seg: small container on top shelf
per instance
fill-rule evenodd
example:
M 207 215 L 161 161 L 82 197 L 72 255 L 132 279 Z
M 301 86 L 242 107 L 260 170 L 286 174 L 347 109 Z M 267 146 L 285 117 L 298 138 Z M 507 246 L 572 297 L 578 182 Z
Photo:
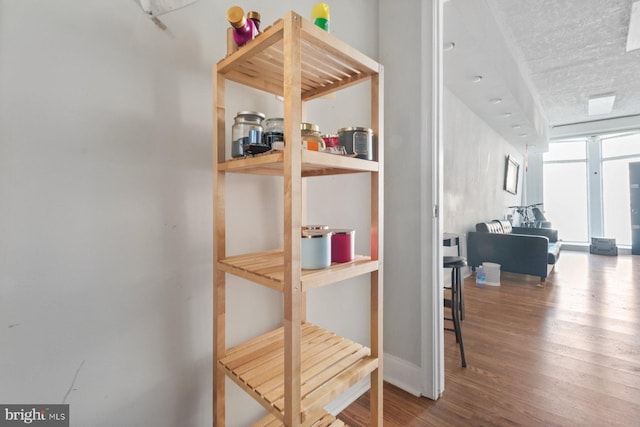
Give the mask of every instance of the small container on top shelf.
M 237 46 L 242 46 L 250 40 L 254 39 L 259 33 L 258 29 L 257 29 L 253 20 L 245 17 L 243 9 L 237 6 L 233 6 L 227 10 L 227 19 L 233 29 L 233 37 Z
M 260 24 L 261 16 L 259 12 L 255 11 L 249 11 L 247 15 L 248 19 L 253 21 L 255 27 L 259 34 L 260 32 L 261 34 L 260 28 Z
M 330 31 L 330 15 L 329 6 L 325 3 L 316 3 L 312 8 L 311 17 L 311 21 L 317 26 L 328 32 Z

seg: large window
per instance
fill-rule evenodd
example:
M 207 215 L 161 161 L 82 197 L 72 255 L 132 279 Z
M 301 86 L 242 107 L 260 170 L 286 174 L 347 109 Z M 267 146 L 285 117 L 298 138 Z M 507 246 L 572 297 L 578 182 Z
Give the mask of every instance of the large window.
M 640 161 L 640 133 L 634 132 L 621 134 L 599 135 L 587 138 L 553 142 L 549 145 L 549 152 L 544 154 L 544 206 L 548 217 L 553 221 L 554 227 L 560 230 L 564 241 L 588 243 L 590 237 L 606 237 L 615 238 L 618 245 L 631 245 L 629 170 L 628 163 Z
M 629 180 L 629 163 L 640 161 L 640 134 L 624 134 L 601 138 L 602 150 L 602 186 L 603 202 L 604 234 L 608 237 L 616 238 L 616 244 L 631 245 L 630 193 Z
M 552 220 L 553 227 L 561 230 L 561 236 L 564 241 L 584 242 L 588 241 L 587 173 L 586 140 L 579 140 L 550 144 L 549 151 L 545 153 L 543 169 L 544 177 L 544 203 L 545 215 Z

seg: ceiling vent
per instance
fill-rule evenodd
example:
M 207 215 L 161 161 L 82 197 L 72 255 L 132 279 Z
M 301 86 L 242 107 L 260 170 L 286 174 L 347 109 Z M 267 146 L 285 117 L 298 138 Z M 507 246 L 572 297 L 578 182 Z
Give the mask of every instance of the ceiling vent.
M 613 105 L 616 97 L 615 94 L 610 93 L 608 94 L 597 95 L 589 97 L 588 104 L 588 115 L 591 116 L 597 115 L 608 114 L 612 112 Z
M 627 37 L 626 51 L 628 52 L 640 48 L 640 1 L 635 1 L 632 6 L 631 13 L 628 36 Z

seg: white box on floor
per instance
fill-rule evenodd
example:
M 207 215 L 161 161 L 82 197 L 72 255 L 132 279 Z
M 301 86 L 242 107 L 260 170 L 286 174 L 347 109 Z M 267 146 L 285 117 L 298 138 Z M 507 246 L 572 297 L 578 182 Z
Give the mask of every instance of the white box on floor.
M 486 276 L 486 285 L 493 286 L 500 286 L 500 269 L 501 265 L 496 263 L 487 262 L 483 262 L 483 268 L 485 272 Z

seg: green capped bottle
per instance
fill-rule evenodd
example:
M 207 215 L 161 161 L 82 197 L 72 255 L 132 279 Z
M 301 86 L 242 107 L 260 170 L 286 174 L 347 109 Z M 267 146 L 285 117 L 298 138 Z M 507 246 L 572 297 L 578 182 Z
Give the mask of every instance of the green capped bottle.
M 313 6 L 311 14 L 311 19 L 314 24 L 319 27 L 328 32 L 330 31 L 330 26 L 329 21 L 330 17 L 329 6 L 325 3 L 318 3 Z

